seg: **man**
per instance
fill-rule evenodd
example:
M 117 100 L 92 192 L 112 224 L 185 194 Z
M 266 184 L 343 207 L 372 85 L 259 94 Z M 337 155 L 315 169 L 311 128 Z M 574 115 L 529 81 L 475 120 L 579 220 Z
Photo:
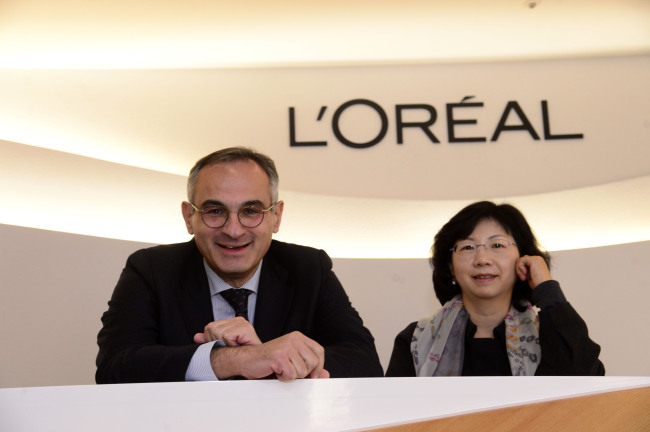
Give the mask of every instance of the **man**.
M 188 180 L 188 201 L 181 204 L 188 233 L 195 237 L 187 243 L 159 246 L 138 251 L 129 257 L 102 320 L 103 326 L 98 336 L 97 383 L 212 380 L 240 377 L 251 379 L 273 377 L 284 381 L 305 378 L 383 376 L 382 370 L 372 338 L 332 270 L 332 262 L 324 251 L 272 240 L 272 235 L 279 230 L 284 203 L 278 200 L 278 176 L 272 159 L 252 150 L 238 147 L 219 150 L 199 160 L 191 171 Z

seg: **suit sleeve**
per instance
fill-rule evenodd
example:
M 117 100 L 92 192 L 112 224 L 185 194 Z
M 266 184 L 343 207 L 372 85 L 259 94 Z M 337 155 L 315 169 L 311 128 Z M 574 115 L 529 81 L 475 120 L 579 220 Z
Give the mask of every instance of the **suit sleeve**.
M 163 340 L 161 324 L 170 314 L 168 306 L 160 306 L 168 303 L 162 297 L 166 296 L 155 288 L 155 275 L 146 254 L 139 250 L 129 258 L 109 302 L 109 307 L 102 317 L 103 326 L 98 335 L 99 352 L 96 361 L 97 369 L 95 378 L 98 384 L 119 383 L 177 381 L 184 381 L 186 369 L 198 345 L 194 344 L 183 331 L 174 330 L 177 334 L 167 332 Z
M 413 322 L 397 335 L 394 342 L 394 346 L 386 373 L 386 377 L 412 377 L 416 376 L 415 371 L 415 367 L 413 357 L 411 351 L 411 343 L 417 322 Z
M 566 300 L 557 281 L 552 280 L 543 283 L 533 290 L 533 301 L 539 307 L 540 327 L 539 331 L 541 351 L 541 361 L 535 375 L 553 375 L 596 376 L 605 374 L 604 364 L 599 360 L 600 346 L 590 339 L 586 323 Z
M 323 271 L 323 279 L 317 306 L 317 317 L 315 326 L 314 339 L 325 348 L 325 367 L 330 373 L 332 378 L 355 377 L 383 377 L 383 370 L 375 346 L 373 337 L 368 329 L 364 327 L 362 319 L 352 305 L 340 282 L 332 270 L 332 264 L 331 260 L 324 251 L 320 251 L 320 258 Z

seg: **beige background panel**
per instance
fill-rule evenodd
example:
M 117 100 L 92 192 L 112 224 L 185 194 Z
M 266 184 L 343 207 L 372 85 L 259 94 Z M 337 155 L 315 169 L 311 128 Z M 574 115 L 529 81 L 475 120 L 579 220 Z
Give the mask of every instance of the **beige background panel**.
M 246 144 L 273 156 L 281 174 L 281 188 L 289 191 L 360 198 L 442 200 L 516 196 L 560 191 L 625 180 L 650 174 L 650 85 L 650 56 L 454 64 L 312 68 L 172 70 L 0 70 L 0 139 L 185 176 L 196 159 L 220 147 Z M 388 129 L 381 143 L 366 149 L 354 149 L 340 143 L 333 133 L 333 114 L 346 102 L 356 99 L 373 100 L 386 113 Z M 361 104 L 345 109 L 337 125 L 347 140 L 368 142 L 381 132 L 378 112 Z M 405 128 L 403 144 L 397 144 L 396 106 L 402 104 L 426 104 L 435 108 L 438 118 L 430 128 L 441 143 L 435 144 L 419 129 Z M 535 140 L 527 131 L 503 131 L 497 141 L 490 141 L 509 102 L 515 100 L 541 139 Z M 484 137 L 486 143 L 449 143 L 446 106 L 459 102 L 469 95 L 468 103 L 482 103 L 483 107 L 457 108 L 453 118 L 477 122 L 454 127 L 456 137 Z M 583 134 L 584 139 L 544 140 L 541 101 L 548 101 L 548 120 L 552 135 Z M 296 141 L 327 141 L 327 147 L 290 147 L 289 108 L 294 106 Z M 429 113 L 418 110 L 404 112 L 404 121 L 425 121 Z M 506 125 L 522 125 L 522 120 L 511 111 Z M 497 166 L 486 180 L 486 166 Z M 316 120 L 322 107 L 326 107 L 321 121 Z

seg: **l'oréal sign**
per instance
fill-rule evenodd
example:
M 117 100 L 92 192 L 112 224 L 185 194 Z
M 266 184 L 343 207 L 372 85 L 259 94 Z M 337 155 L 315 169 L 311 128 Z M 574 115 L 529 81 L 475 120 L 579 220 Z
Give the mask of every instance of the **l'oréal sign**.
M 466 96 L 459 102 L 443 104 L 442 110 L 431 104 L 423 103 L 396 104 L 387 108 L 369 99 L 355 99 L 347 101 L 334 108 L 323 106 L 311 112 L 297 112 L 295 107 L 289 107 L 289 147 L 297 147 L 328 146 L 327 139 L 310 139 L 300 136 L 300 127 L 309 122 L 325 122 L 331 125 L 331 131 L 337 142 L 352 148 L 362 149 L 374 146 L 386 141 L 392 141 L 398 144 L 406 144 L 405 131 L 413 131 L 433 144 L 439 144 L 445 141 L 450 144 L 495 142 L 505 134 L 517 133 L 525 139 L 537 141 L 542 140 L 570 140 L 583 139 L 583 133 L 577 132 L 557 131 L 552 129 L 549 100 L 540 100 L 537 110 L 525 112 L 518 100 L 508 100 L 503 107 L 499 107 L 501 114 L 497 122 L 492 127 L 490 136 L 479 134 L 473 126 L 486 121 L 481 117 L 487 103 L 474 100 L 474 96 Z M 361 108 L 365 108 L 367 116 L 374 117 L 375 130 L 370 138 L 364 141 L 355 140 L 349 136 L 352 132 L 343 125 L 343 118 L 352 111 Z M 388 133 L 391 122 L 396 134 L 391 138 Z M 537 120 L 541 127 L 535 127 L 530 119 Z

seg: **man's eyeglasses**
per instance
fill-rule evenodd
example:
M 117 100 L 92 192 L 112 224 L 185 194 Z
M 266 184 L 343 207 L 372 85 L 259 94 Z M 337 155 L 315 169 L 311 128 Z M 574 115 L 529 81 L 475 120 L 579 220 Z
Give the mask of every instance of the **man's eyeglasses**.
M 230 213 L 236 213 L 242 226 L 249 228 L 254 228 L 260 225 L 264 218 L 265 213 L 274 208 L 278 202 L 277 201 L 269 207 L 265 209 L 260 206 L 252 205 L 243 207 L 236 211 L 230 210 L 222 206 L 208 206 L 202 209 L 197 208 L 193 203 L 189 203 L 195 211 L 199 212 L 204 223 L 211 228 L 221 228 L 227 223 Z
M 464 258 L 473 257 L 478 251 L 479 246 L 484 246 L 487 252 L 496 255 L 504 253 L 512 246 L 517 246 L 516 243 L 503 239 L 493 239 L 483 244 L 478 244 L 467 240 L 459 242 L 449 250 Z

